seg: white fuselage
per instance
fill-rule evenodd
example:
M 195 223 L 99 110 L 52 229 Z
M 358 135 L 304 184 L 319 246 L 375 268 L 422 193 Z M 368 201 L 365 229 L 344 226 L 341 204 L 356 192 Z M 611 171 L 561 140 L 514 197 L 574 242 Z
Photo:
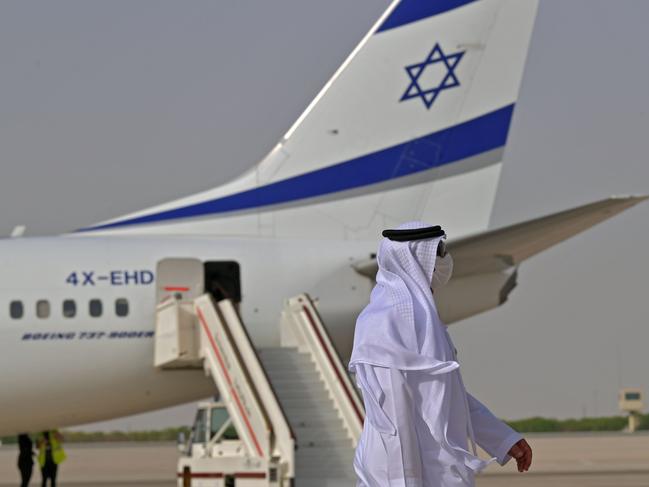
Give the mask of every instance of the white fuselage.
M 206 261 L 236 261 L 240 264 L 242 300 L 240 306 L 241 315 L 256 346 L 278 345 L 279 341 L 278 319 L 283 300 L 305 290 L 319 301 L 319 309 L 340 352 L 347 358 L 351 345 L 355 317 L 367 301 L 372 282 L 351 269 L 350 261 L 369 257 L 376 243 L 271 240 L 205 237 L 115 237 L 95 238 L 53 237 L 0 240 L 0 268 L 3 276 L 0 293 L 0 395 L 0 436 L 96 421 L 161 408 L 209 396 L 215 392 L 214 384 L 199 370 L 159 371 L 153 365 L 156 294 L 155 274 L 157 263 L 164 258 L 191 257 Z M 50 310 L 49 317 L 39 318 L 36 310 L 38 300 L 48 300 Z M 129 307 L 127 316 L 117 316 L 114 302 L 126 298 Z M 76 316 L 65 317 L 62 308 L 64 300 L 72 300 L 76 306 Z M 92 317 L 89 311 L 89 300 L 101 300 L 102 316 Z M 11 301 L 22 302 L 23 317 L 12 318 L 10 313 Z

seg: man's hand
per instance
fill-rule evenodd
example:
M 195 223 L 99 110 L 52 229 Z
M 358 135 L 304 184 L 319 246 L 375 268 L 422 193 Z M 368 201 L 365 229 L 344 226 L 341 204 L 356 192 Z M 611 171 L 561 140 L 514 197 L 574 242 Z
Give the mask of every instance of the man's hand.
M 516 460 L 519 473 L 529 470 L 532 460 L 532 450 L 528 443 L 527 443 L 525 439 L 521 439 L 521 440 L 514 444 L 509 451 L 508 454 Z

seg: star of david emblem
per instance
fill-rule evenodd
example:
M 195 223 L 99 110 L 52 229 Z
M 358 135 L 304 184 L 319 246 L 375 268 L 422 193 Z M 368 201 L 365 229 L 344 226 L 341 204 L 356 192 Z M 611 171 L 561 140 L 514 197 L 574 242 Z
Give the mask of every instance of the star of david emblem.
M 451 54 L 446 55 L 442 50 L 438 42 L 436 43 L 426 59 L 422 62 L 406 66 L 405 69 L 410 79 L 410 83 L 400 100 L 402 102 L 414 98 L 420 98 L 428 110 L 431 108 L 441 91 L 460 86 L 460 83 L 454 71 L 462 58 L 466 51 L 461 51 Z

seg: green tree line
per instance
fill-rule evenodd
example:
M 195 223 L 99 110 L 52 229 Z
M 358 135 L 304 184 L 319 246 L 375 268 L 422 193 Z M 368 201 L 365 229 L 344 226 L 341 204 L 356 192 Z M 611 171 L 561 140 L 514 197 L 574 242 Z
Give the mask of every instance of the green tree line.
M 622 431 L 628 423 L 627 416 L 611 416 L 607 417 L 588 417 L 577 419 L 559 419 L 536 417 L 506 422 L 519 432 L 586 432 L 609 431 Z M 187 437 L 190 431 L 190 427 L 184 427 L 168 428 L 160 430 L 132 431 L 90 432 L 62 430 L 66 442 L 74 443 L 101 442 L 121 442 L 140 441 L 144 442 L 165 441 L 176 441 L 181 431 Z M 639 430 L 649 430 L 649 413 L 640 417 Z M 9 444 L 16 443 L 16 436 L 1 438 L 3 444 Z
M 184 427 L 168 428 L 160 430 L 133 431 L 90 432 L 63 430 L 62 433 L 66 443 L 109 442 L 141 441 L 145 442 L 166 441 L 176 441 L 180 432 L 184 433 L 186 438 L 190 431 L 190 427 Z M 16 436 L 2 437 L 2 444 L 10 444 L 18 442 Z
M 567 419 L 561 420 L 549 418 L 536 417 L 506 422 L 513 428 L 521 432 L 586 432 L 609 431 L 621 431 L 628 425 L 628 419 L 626 416 L 611 416 L 607 417 L 588 417 L 577 419 Z M 649 430 L 649 414 L 641 415 L 639 427 L 640 430 Z

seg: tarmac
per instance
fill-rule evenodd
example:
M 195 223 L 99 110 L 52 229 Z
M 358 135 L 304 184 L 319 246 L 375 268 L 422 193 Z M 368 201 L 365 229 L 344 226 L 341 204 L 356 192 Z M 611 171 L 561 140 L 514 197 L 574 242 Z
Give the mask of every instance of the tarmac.
M 493 465 L 477 478 L 477 487 L 548 487 L 579 487 L 583 486 L 602 487 L 649 487 L 649 432 L 630 435 L 621 433 L 560 434 L 538 434 L 526 436 L 534 451 L 533 464 L 529 472 L 521 474 L 517 472 L 513 461 L 504 467 Z M 65 444 L 69 459 L 60 467 L 58 486 L 139 487 L 175 487 L 175 468 L 178 455 L 175 443 L 137 443 L 123 443 Z M 19 485 L 19 475 L 16 467 L 17 451 L 15 445 L 0 446 L 0 487 Z M 40 485 L 40 473 L 35 469 L 31 485 Z

